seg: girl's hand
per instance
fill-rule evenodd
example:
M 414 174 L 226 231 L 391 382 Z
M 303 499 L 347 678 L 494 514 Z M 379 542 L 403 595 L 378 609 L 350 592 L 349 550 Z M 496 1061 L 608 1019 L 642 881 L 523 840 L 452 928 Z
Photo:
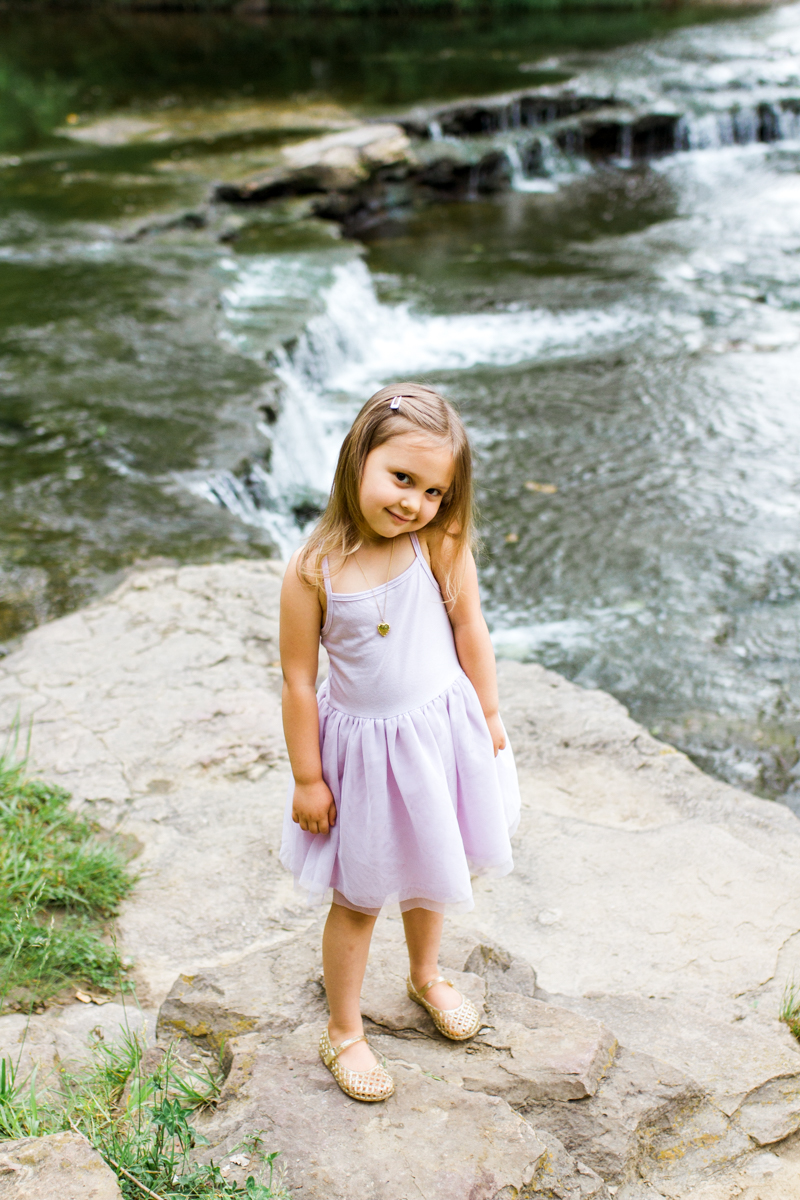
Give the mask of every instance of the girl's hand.
M 335 824 L 337 814 L 335 802 L 331 792 L 322 779 L 314 783 L 306 784 L 296 783 L 293 800 L 292 818 L 304 831 L 314 834 L 327 834 Z
M 487 725 L 491 734 L 493 743 L 494 755 L 497 756 L 498 752 L 506 747 L 506 736 L 500 719 L 499 712 L 486 716 Z

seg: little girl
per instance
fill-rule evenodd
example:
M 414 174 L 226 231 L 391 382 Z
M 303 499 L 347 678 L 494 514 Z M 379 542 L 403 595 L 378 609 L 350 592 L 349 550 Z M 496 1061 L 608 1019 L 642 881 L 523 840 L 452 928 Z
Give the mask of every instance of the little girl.
M 442 1035 L 458 1041 L 472 1037 L 481 1026 L 476 1008 L 438 974 L 438 957 L 445 907 L 473 908 L 470 873 L 505 874 L 512 869 L 510 838 L 518 824 L 520 803 L 514 763 L 499 715 L 494 654 L 480 606 L 476 569 L 471 551 L 472 523 L 471 454 L 464 426 L 452 405 L 430 388 L 406 382 L 378 391 L 364 406 L 342 444 L 329 504 L 306 545 L 291 558 L 280 598 L 284 728 L 293 772 L 280 858 L 313 903 L 333 895 L 323 937 L 323 967 L 331 1020 L 320 1039 L 320 1054 L 342 1090 L 358 1100 L 383 1100 L 394 1092 L 393 1080 L 366 1045 L 360 1011 L 360 995 L 375 918 L 386 903 L 400 902 L 409 956 L 408 996 L 428 1011 Z M 330 676 L 315 695 L 320 639 L 329 654 Z

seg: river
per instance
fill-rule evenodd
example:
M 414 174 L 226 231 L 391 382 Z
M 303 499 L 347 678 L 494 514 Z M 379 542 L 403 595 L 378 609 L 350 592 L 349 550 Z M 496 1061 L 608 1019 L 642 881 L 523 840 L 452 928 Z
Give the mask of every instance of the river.
M 438 384 L 462 406 L 478 454 L 482 591 L 498 654 L 542 662 L 586 686 L 608 689 L 640 720 L 720 777 L 800 809 L 800 456 L 800 140 L 800 5 L 760 11 L 682 9 L 557 13 L 479 21 L 269 20 L 145 16 L 66 18 L 0 18 L 0 638 L 8 647 L 22 631 L 109 589 L 131 563 L 288 554 L 322 501 L 343 429 L 362 399 L 385 381 L 408 375 Z M 583 92 L 679 114 L 679 151 L 643 160 L 623 155 L 598 163 L 556 147 L 532 166 L 514 129 L 496 136 L 515 168 L 511 190 L 464 201 L 413 206 L 372 227 L 357 243 L 311 215 L 308 200 L 287 200 L 246 215 L 218 205 L 210 222 L 170 219 L 205 205 L 212 183 L 270 163 L 282 145 L 366 116 L 391 115 L 416 104 L 564 81 Z

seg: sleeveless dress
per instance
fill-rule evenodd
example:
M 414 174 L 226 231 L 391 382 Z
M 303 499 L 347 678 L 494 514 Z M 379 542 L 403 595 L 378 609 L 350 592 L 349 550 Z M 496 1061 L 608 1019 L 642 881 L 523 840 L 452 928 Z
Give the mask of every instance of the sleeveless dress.
M 509 745 L 494 757 L 492 740 L 475 689 L 459 663 L 452 630 L 440 589 L 413 533 L 414 563 L 387 584 L 385 614 L 391 630 L 385 638 L 376 631 L 382 589 L 349 593 L 332 592 L 327 563 L 323 564 L 328 608 L 321 638 L 330 658 L 329 676 L 318 691 L 322 771 L 337 805 L 337 821 L 328 835 L 306 833 L 292 819 L 293 781 L 289 787 L 280 857 L 311 904 L 333 899 L 349 908 L 376 916 L 387 903 L 399 903 L 401 910 L 422 907 L 442 912 L 451 907 L 465 911 L 473 908 L 470 874 L 507 874 L 513 867 L 510 838 L 519 823 L 520 799 L 513 754 Z

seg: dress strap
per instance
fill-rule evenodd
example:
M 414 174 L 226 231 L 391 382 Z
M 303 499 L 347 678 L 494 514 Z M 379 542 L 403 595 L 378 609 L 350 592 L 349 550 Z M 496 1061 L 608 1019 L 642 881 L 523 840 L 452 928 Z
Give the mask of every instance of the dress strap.
M 416 534 L 412 531 L 409 535 L 417 558 L 424 572 L 436 590 L 441 594 L 439 585 L 422 550 Z
M 326 618 L 320 636 L 324 637 L 330 628 L 333 612 L 333 594 L 331 585 L 328 559 L 326 555 L 322 561 L 322 568 L 326 597 Z

